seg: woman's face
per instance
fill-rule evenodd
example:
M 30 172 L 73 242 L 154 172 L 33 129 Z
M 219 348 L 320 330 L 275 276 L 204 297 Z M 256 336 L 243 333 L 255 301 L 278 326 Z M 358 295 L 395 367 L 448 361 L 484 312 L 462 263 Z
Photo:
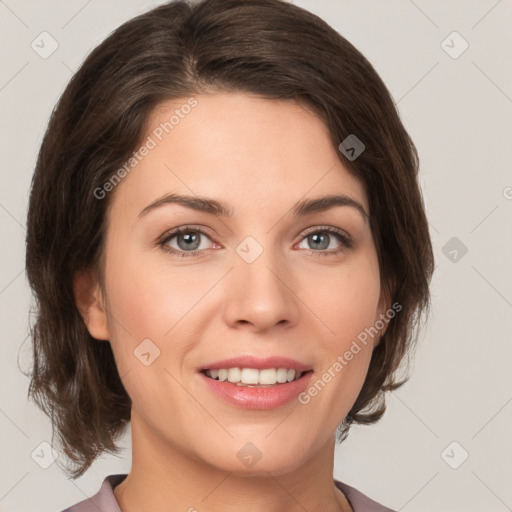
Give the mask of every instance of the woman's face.
M 286 473 L 303 464 L 333 440 L 335 430 L 351 408 L 363 384 L 377 336 L 369 337 L 366 345 L 358 341 L 358 335 L 374 325 L 387 308 L 381 297 L 378 261 L 368 219 L 369 207 L 363 185 L 345 169 L 330 142 L 325 124 L 294 102 L 260 99 L 243 93 L 221 93 L 163 103 L 153 112 L 138 155 L 140 159 L 115 188 L 108 220 L 105 267 L 106 311 L 105 324 L 91 316 L 89 326 L 93 336 L 110 340 L 123 383 L 132 401 L 132 424 L 161 450 L 177 449 L 225 471 Z M 270 382 L 264 387 L 240 386 L 234 383 L 215 381 L 202 372 L 206 369 L 225 369 L 230 380 L 242 378 L 247 382 Z M 328 208 L 296 209 L 299 204 L 336 194 L 347 198 Z M 207 200 L 221 206 L 232 215 L 219 214 L 219 208 L 196 209 L 170 200 L 171 195 L 188 196 L 198 208 Z M 292 368 L 305 374 L 295 383 L 270 383 L 293 377 Z M 180 235 L 170 233 L 177 228 L 184 230 Z M 222 362 L 235 357 L 244 360 Z

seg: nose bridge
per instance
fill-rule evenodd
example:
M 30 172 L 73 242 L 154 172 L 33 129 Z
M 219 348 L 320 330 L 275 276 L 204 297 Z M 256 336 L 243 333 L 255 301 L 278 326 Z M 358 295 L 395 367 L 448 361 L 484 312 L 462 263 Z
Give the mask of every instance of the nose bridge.
M 252 236 L 248 236 L 236 248 L 235 260 L 227 297 L 226 320 L 231 324 L 239 322 L 250 323 L 259 330 L 267 329 L 280 322 L 291 324 L 297 322 L 298 312 L 297 299 L 292 290 L 292 273 L 286 262 L 270 244 L 271 237 L 267 237 L 266 242 L 261 243 Z

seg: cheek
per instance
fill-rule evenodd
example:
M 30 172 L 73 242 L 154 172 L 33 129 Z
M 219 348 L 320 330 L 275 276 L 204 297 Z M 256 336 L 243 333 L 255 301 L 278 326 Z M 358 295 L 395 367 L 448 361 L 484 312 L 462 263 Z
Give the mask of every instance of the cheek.
M 138 347 L 147 348 L 143 353 L 149 352 L 152 360 L 162 351 L 161 340 L 164 333 L 171 327 L 170 320 L 164 325 L 166 316 L 161 313 L 168 306 L 167 301 L 162 300 L 162 294 L 159 287 L 155 287 L 155 283 L 148 284 L 148 280 L 153 279 L 154 272 L 140 262 L 135 253 L 127 251 L 122 253 L 115 248 L 127 246 L 120 242 L 113 242 L 107 258 L 105 271 L 107 295 L 106 300 L 108 315 L 108 323 L 112 347 L 119 370 L 121 376 L 135 370 L 137 377 L 143 365 L 137 357 Z
M 122 324 L 126 331 L 131 332 L 135 336 L 153 337 L 160 339 L 171 329 L 176 321 L 185 315 L 196 295 L 196 285 L 190 282 L 190 276 L 182 270 L 169 274 L 169 268 L 161 264 L 155 264 L 147 255 L 141 254 L 136 250 L 122 254 L 112 249 L 106 268 L 108 297 L 114 321 L 118 320 L 117 324 Z
M 123 244 L 113 244 L 106 266 L 107 305 L 109 312 L 109 327 L 114 355 L 121 375 L 130 373 L 130 377 L 140 379 L 138 386 L 143 387 L 144 383 L 150 384 L 152 372 L 146 372 L 150 368 L 172 368 L 176 362 L 181 360 L 190 348 L 190 338 L 194 339 L 194 332 L 201 327 L 201 313 L 206 301 L 200 301 L 222 274 L 211 269 L 198 276 L 192 266 L 172 269 L 164 260 L 151 263 L 151 259 L 135 250 L 131 252 L 122 253 L 114 248 Z M 149 367 L 144 366 L 136 356 L 150 352 L 149 360 L 156 357 Z
M 373 325 L 378 317 L 378 310 L 380 295 L 380 281 L 378 265 L 375 257 L 370 255 L 356 259 L 346 265 L 335 268 L 324 269 L 317 279 L 303 283 L 303 288 L 305 295 L 305 302 L 323 323 L 326 329 L 326 340 L 332 340 L 332 346 L 340 350 L 363 331 Z
M 340 422 L 350 409 L 361 389 L 367 374 L 374 343 L 377 338 L 372 328 L 379 317 L 378 310 L 380 295 L 380 278 L 377 258 L 374 252 L 368 251 L 337 268 L 324 269 L 325 274 L 321 274 L 315 281 L 318 286 L 312 286 L 312 281 L 302 286 L 311 308 L 322 322 L 324 334 L 321 348 L 316 352 L 320 354 L 321 365 L 314 381 L 303 397 L 303 403 L 309 403 L 325 411 L 338 411 L 332 418 L 333 425 Z

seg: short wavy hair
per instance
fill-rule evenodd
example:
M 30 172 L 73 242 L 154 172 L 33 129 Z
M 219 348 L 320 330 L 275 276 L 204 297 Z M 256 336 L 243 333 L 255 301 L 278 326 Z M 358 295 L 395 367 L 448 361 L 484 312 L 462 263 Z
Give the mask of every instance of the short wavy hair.
M 378 256 L 381 284 L 391 300 L 400 303 L 401 311 L 390 322 L 372 355 L 368 373 L 359 395 L 337 432 L 338 443 L 344 440 L 352 423 L 369 424 L 378 421 L 386 409 L 384 394 L 408 381 L 396 376 L 402 361 L 413 350 L 422 318 L 430 306 L 429 288 L 434 262 L 428 224 L 418 178 L 419 161 L 417 151 L 401 121 L 393 99 L 372 65 L 357 49 L 319 17 L 283 0 L 203 0 L 196 2 L 177 1 L 163 4 L 122 24 L 90 53 L 65 89 L 53 111 L 39 151 L 30 191 L 26 241 L 26 271 L 35 298 L 34 321 L 30 326 L 33 354 L 28 396 L 49 416 L 59 446 L 66 456 L 68 474 L 77 479 L 102 452 L 118 452 L 117 442 L 130 420 L 131 401 L 122 384 L 109 343 L 98 343 L 89 333 L 74 301 L 73 278 L 81 270 L 101 270 L 107 213 L 114 191 L 99 201 L 93 192 L 108 181 L 137 148 L 150 113 L 163 101 L 213 91 L 244 92 L 270 99 L 292 99 L 313 110 L 325 123 L 335 148 L 352 133 L 365 144 L 365 151 L 355 160 L 338 150 L 339 159 L 363 184 L 370 204 L 370 224 Z

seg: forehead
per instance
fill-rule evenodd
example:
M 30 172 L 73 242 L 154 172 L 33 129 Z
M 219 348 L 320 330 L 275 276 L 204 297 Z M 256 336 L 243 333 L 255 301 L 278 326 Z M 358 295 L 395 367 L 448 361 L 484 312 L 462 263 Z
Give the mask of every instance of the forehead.
M 216 93 L 199 95 L 164 102 L 157 106 L 150 115 L 137 154 L 145 153 L 119 185 L 114 202 L 123 203 L 125 209 L 141 209 L 165 193 L 175 193 L 214 197 L 233 206 L 235 211 L 263 208 L 284 207 L 305 198 L 337 193 L 343 193 L 357 200 L 369 211 L 363 184 L 346 169 L 331 141 L 328 130 L 323 121 L 301 104 L 285 100 L 270 100 L 243 93 Z

